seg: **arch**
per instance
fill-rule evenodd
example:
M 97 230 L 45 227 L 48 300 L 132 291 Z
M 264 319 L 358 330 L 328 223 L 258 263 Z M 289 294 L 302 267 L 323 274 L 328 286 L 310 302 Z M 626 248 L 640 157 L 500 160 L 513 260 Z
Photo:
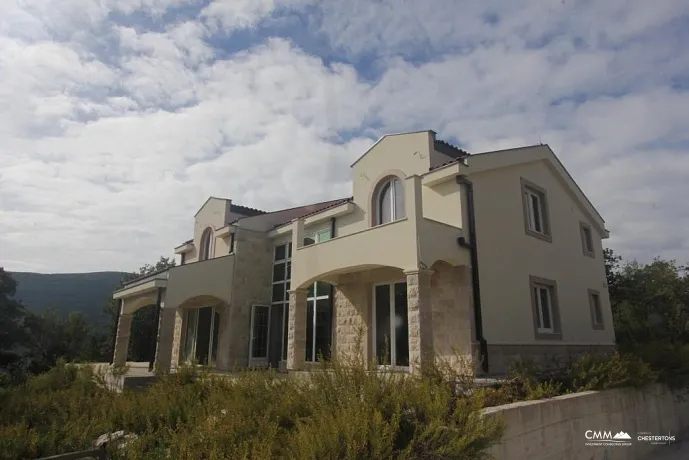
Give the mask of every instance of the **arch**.
M 208 227 L 203 231 L 200 242 L 199 255 L 199 261 L 207 260 L 211 258 L 212 242 L 212 237 L 213 233 L 212 228 Z
M 152 293 L 144 296 L 132 299 L 124 299 L 122 314 L 132 314 L 141 309 L 145 307 L 152 306 L 156 306 L 156 293 Z
M 213 305 L 214 306 L 218 305 L 223 306 L 227 305 L 226 301 L 212 295 L 200 295 L 192 297 L 186 299 L 175 308 L 181 309 L 194 308 L 209 306 Z
M 389 223 L 406 217 L 404 184 L 403 179 L 399 176 L 394 174 L 390 174 L 381 178 L 375 186 L 371 204 L 372 216 L 372 226 Z
M 354 274 L 366 271 L 384 268 L 398 269 L 403 271 L 409 268 L 383 264 L 366 264 L 364 265 L 356 265 L 321 273 L 306 280 L 293 285 L 293 289 L 298 290 L 308 290 L 311 285 L 318 281 L 334 285 L 337 286 L 337 278 L 341 275 L 347 275 Z

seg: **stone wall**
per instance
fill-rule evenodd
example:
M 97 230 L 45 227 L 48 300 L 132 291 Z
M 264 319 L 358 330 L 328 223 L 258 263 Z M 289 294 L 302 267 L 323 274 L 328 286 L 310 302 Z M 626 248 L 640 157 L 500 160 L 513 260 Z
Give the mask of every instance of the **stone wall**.
M 181 353 L 181 347 L 182 333 L 184 324 L 184 310 L 175 307 L 174 312 L 174 318 L 173 335 L 171 351 L 171 367 L 173 368 L 178 367 Z
M 490 373 L 492 375 L 500 375 L 508 373 L 511 364 L 519 360 L 530 360 L 539 366 L 548 367 L 560 367 L 567 364 L 570 360 L 583 353 L 608 353 L 616 351 L 614 345 L 578 345 L 550 343 L 546 344 L 498 345 L 488 343 L 488 350 Z
M 641 441 L 637 438 L 644 433 L 652 435 L 675 435 L 676 442 L 685 439 L 689 425 L 689 395 L 683 392 L 671 391 L 663 385 L 654 385 L 642 390 L 629 388 L 597 392 L 593 391 L 561 396 L 545 400 L 522 402 L 484 409 L 485 417 L 502 417 L 508 426 L 500 444 L 490 449 L 490 453 L 498 460 L 537 460 L 544 459 L 581 460 L 628 460 L 649 458 L 671 452 L 672 445 L 654 445 L 647 441 Z M 587 445 L 587 430 L 610 432 L 612 436 L 622 431 L 631 437 L 628 445 Z
M 249 350 L 251 315 L 252 304 L 270 305 L 271 298 L 272 265 L 273 245 L 272 240 L 262 234 L 238 228 L 235 238 L 235 254 L 234 275 L 231 298 L 231 303 L 228 314 L 224 315 L 226 321 L 225 325 L 229 342 L 227 361 L 221 360 L 224 370 L 246 367 L 249 363 Z M 221 351 L 219 347 L 219 356 Z
M 473 349 L 474 319 L 472 307 L 472 300 L 471 279 L 469 267 L 456 267 L 440 261 L 432 266 L 433 274 L 431 280 L 431 296 L 434 349 L 437 357 L 449 363 L 457 370 L 464 365 L 471 364 Z
M 341 284 L 334 288 L 333 304 L 334 328 L 333 355 L 339 358 L 350 357 L 355 353 L 361 353 L 366 360 L 370 359 L 369 350 L 369 325 L 370 311 L 369 294 L 365 283 L 353 283 L 351 284 Z

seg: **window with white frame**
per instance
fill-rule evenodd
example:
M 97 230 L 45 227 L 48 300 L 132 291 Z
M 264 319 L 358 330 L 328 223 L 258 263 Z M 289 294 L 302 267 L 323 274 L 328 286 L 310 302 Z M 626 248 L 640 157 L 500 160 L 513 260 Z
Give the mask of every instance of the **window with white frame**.
M 376 224 L 380 225 L 404 218 L 405 216 L 404 190 L 402 182 L 398 177 L 392 177 L 384 181 L 380 184 L 377 192 L 375 204 L 376 208 Z
M 205 229 L 202 235 L 201 240 L 199 256 L 199 261 L 207 260 L 211 258 L 212 250 L 212 245 L 213 233 L 211 227 Z
M 305 358 L 307 362 L 315 362 L 321 359 L 330 360 L 330 351 L 332 344 L 332 286 L 323 282 L 316 282 L 309 287 L 307 298 L 307 321 L 306 354 Z M 332 238 L 331 229 L 324 229 L 310 233 L 304 237 L 304 246 L 323 242 Z
M 407 285 L 405 281 L 396 283 L 375 285 L 373 295 L 373 341 L 375 348 L 376 360 L 379 365 L 398 367 L 409 367 L 409 331 L 407 297 Z
M 580 222 L 580 228 L 582 244 L 582 249 L 584 254 L 591 257 L 594 257 L 594 253 L 593 236 L 591 227 L 587 224 Z
M 251 358 L 268 358 L 268 352 L 269 328 L 270 307 L 265 305 L 255 305 L 252 307 L 251 328 L 251 341 L 250 339 L 251 350 L 250 354 Z
M 275 315 L 274 317 L 279 319 L 281 323 L 282 339 L 281 344 L 281 359 L 285 360 L 287 357 L 287 337 L 289 310 L 289 295 L 291 275 L 291 266 L 292 244 L 290 242 L 276 245 L 274 249 L 274 254 L 272 284 L 272 298 L 271 307 Z
M 546 193 L 544 189 L 534 184 L 522 179 L 522 187 L 526 232 L 531 235 L 549 241 L 551 235 Z
M 593 329 L 604 329 L 604 323 L 603 314 L 600 295 L 598 291 L 589 290 L 589 299 L 591 312 L 591 316 Z
M 557 292 L 557 283 L 553 280 L 533 276 L 529 276 L 535 338 L 546 340 L 562 340 L 562 333 Z
M 552 287 L 547 285 L 538 284 L 534 284 L 533 288 L 536 305 L 538 323 L 537 321 L 538 332 L 545 333 L 554 333 L 555 331 L 553 318 L 552 293 Z

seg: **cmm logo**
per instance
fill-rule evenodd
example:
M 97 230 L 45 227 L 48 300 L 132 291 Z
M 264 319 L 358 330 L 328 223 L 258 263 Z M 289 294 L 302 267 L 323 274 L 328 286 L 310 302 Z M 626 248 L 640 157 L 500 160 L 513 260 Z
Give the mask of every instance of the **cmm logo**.
M 631 446 L 631 436 L 625 432 L 621 431 L 613 435 L 612 431 L 603 431 L 587 430 L 585 433 L 585 438 L 587 439 L 586 446 Z

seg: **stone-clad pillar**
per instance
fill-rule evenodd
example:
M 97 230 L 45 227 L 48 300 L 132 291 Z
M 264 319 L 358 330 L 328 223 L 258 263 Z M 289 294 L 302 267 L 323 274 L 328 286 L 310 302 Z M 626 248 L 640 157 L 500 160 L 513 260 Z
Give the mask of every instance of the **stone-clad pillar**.
M 429 270 L 405 271 L 407 282 L 407 295 L 409 338 L 409 350 L 410 368 L 412 372 L 416 371 L 421 363 L 433 358 L 434 351 L 433 338 L 431 294 L 431 277 L 433 272 Z
M 113 364 L 115 367 L 124 366 L 127 360 L 128 348 L 131 329 L 132 318 L 132 314 L 120 314 L 118 323 L 114 351 Z
M 174 337 L 175 319 L 177 311 L 175 308 L 167 308 L 163 307 L 161 310 L 160 319 L 158 344 L 156 349 L 155 364 L 156 369 L 163 372 L 169 372 L 171 365 L 172 353 Z
M 305 360 L 306 332 L 306 323 L 307 293 L 307 289 L 298 289 L 289 291 L 288 341 L 287 360 L 287 370 L 298 370 L 302 368 Z
M 175 368 L 179 366 L 181 343 L 182 338 L 183 316 L 185 310 L 178 308 L 174 308 L 174 322 L 172 343 L 171 354 L 170 367 Z

